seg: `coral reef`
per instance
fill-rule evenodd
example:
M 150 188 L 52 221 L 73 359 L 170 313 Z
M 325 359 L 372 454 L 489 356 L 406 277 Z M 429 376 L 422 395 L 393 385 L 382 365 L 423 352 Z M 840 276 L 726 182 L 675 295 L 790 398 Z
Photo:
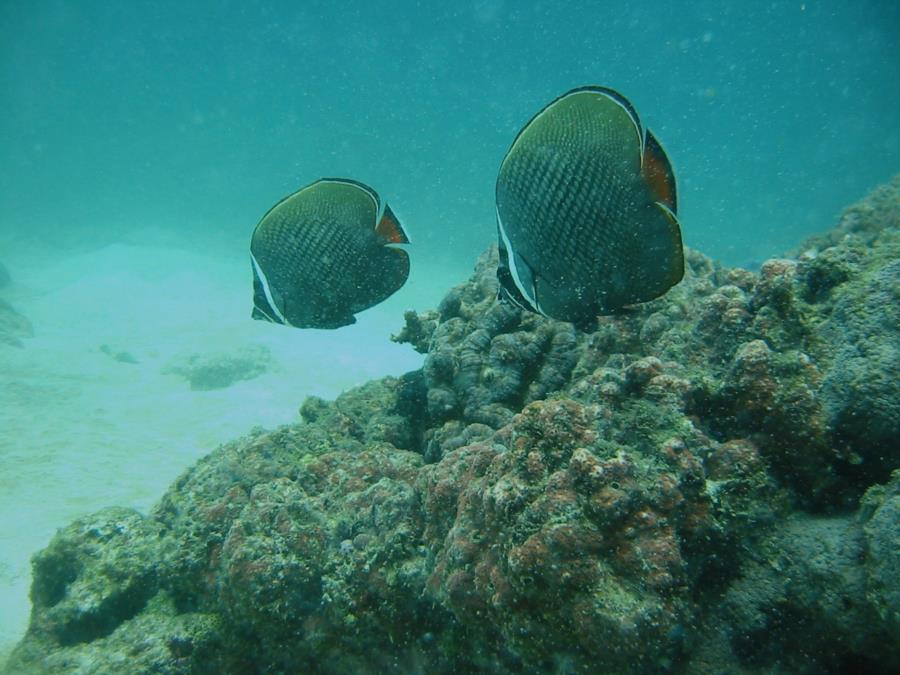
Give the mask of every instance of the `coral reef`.
M 464 429 L 476 423 L 497 430 L 527 403 L 561 391 L 582 399 L 582 392 L 607 405 L 636 390 L 646 402 L 668 395 L 681 400 L 683 413 L 698 420 L 701 429 L 716 439 L 752 438 L 780 483 L 791 489 L 794 497 L 817 506 L 852 503 L 868 483 L 886 480 L 897 459 L 891 441 L 900 435 L 900 399 L 897 395 L 900 355 L 896 338 L 900 321 L 900 209 L 900 181 L 895 180 L 847 211 L 834 233 L 807 241 L 798 260 L 774 259 L 764 262 L 758 274 L 720 266 L 696 252 L 688 251 L 686 279 L 664 297 L 619 316 L 603 317 L 592 334 L 577 334 L 570 326 L 495 303 L 494 251 L 481 258 L 473 279 L 449 292 L 437 311 L 418 316 L 407 313 L 407 327 L 394 339 L 410 341 L 427 354 L 424 366 L 428 416 L 424 453 L 430 461 L 469 440 Z
M 271 363 L 271 352 L 263 345 L 252 345 L 232 354 L 194 354 L 176 360 L 164 368 L 163 372 L 167 374 L 176 374 L 188 380 L 191 389 L 203 391 L 226 388 L 240 381 L 252 379 L 266 372 Z
M 354 388 L 331 402 L 309 397 L 300 408 L 301 421 L 269 432 L 258 430 L 213 452 L 182 476 L 148 516 L 113 508 L 65 528 L 35 560 L 31 627 L 11 658 L 7 672 L 64 673 L 80 668 L 112 673 L 127 658 L 131 672 L 254 673 L 268 672 L 745 673 L 896 672 L 900 667 L 900 377 L 897 303 L 900 244 L 900 176 L 847 211 L 836 230 L 806 242 L 794 256 L 766 261 L 757 273 L 723 267 L 696 252 L 688 252 L 685 280 L 663 298 L 600 321 L 590 334 L 496 302 L 495 250 L 482 256 L 471 279 L 448 293 L 435 312 L 409 313 L 396 337 L 426 355 L 421 370 Z

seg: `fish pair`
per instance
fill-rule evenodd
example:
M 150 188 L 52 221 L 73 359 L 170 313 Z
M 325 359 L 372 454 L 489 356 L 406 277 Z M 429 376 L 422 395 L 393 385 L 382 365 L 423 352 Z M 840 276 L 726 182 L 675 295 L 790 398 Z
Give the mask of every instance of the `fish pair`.
M 650 131 L 644 129 L 632 104 L 613 89 L 591 86 L 568 91 L 538 112 L 519 132 L 502 162 L 496 185 L 500 299 L 536 313 L 590 329 L 598 317 L 661 296 L 682 279 L 684 264 L 674 173 L 665 151 Z M 355 322 L 355 314 L 386 299 L 404 285 L 409 273 L 409 257 L 400 246 L 410 241 L 394 213 L 370 187 L 356 181 L 332 178 L 319 180 L 284 199 L 269 210 L 254 230 L 250 246 L 255 288 L 252 317 L 301 328 L 337 328 Z

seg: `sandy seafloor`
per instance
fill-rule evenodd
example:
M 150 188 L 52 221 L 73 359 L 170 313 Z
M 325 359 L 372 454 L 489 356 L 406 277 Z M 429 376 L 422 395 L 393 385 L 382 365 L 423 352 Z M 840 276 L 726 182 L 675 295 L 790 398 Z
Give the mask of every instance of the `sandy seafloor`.
M 15 283 L 1 295 L 32 321 L 35 335 L 20 349 L 0 345 L 0 662 L 25 631 L 29 615 L 30 556 L 47 544 L 55 530 L 80 516 L 114 504 L 147 511 L 181 472 L 215 447 L 260 425 L 270 427 L 296 419 L 300 403 L 308 394 L 332 398 L 346 388 L 386 374 L 399 374 L 419 367 L 422 358 L 408 346 L 391 343 L 388 336 L 402 327 L 404 309 L 433 307 L 448 288 L 468 276 L 469 270 L 414 269 L 409 283 L 388 301 L 359 315 L 356 325 L 336 331 L 298 330 L 250 320 L 251 282 L 247 250 L 238 242 L 180 242 L 163 234 L 134 241 L 53 251 L 40 242 L 3 241 L 3 260 Z M 268 346 L 274 360 L 266 374 L 216 391 L 192 391 L 184 377 L 162 372 L 173 360 L 190 355 L 235 352 L 252 345 Z M 138 364 L 119 362 L 99 349 L 130 352 Z

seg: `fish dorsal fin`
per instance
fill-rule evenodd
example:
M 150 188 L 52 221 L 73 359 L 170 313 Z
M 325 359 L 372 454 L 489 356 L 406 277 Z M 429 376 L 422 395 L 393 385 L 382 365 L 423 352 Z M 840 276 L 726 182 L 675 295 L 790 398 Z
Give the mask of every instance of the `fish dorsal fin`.
M 374 189 L 361 182 L 343 178 L 327 177 L 317 181 L 309 187 L 318 190 L 323 195 L 328 195 L 327 199 L 348 205 L 352 203 L 363 211 L 358 212 L 365 217 L 357 222 L 360 226 L 371 227 L 369 218 L 373 218 L 377 224 L 382 210 L 382 202 L 380 197 Z
M 350 189 L 360 195 L 365 195 L 371 202 L 374 215 L 376 234 L 387 243 L 398 244 L 406 244 L 410 243 L 408 235 L 394 212 L 380 197 L 376 191 L 365 184 L 355 180 L 340 178 L 322 178 L 317 184 L 344 190 Z M 367 221 L 366 227 L 371 227 L 371 221 Z
M 624 96 L 612 88 L 595 85 L 591 85 L 572 90 L 569 94 L 584 92 L 590 92 L 596 95 L 606 97 L 622 108 L 634 126 L 640 145 L 641 151 L 643 154 L 645 137 L 644 131 L 636 110 L 629 100 Z
M 529 129 L 534 125 L 546 114 L 564 102 L 569 102 L 576 97 L 585 97 L 592 98 L 595 102 L 599 100 L 607 101 L 617 106 L 624 112 L 634 129 L 639 150 L 639 154 L 643 154 L 645 137 L 642 125 L 634 107 L 627 98 L 612 88 L 596 85 L 588 85 L 572 89 L 554 99 L 537 113 L 521 128 L 506 154 L 504 161 L 513 153 L 517 145 Z
M 350 186 L 359 190 L 367 194 L 373 201 L 376 205 L 376 209 L 380 207 L 380 198 L 378 194 L 374 189 L 363 183 L 352 179 L 331 177 L 326 177 L 318 180 L 312 185 L 325 184 L 334 184 L 344 186 Z
M 642 159 L 641 170 L 642 176 L 649 188 L 653 199 L 666 207 L 673 215 L 677 213 L 677 199 L 675 177 L 671 164 L 663 148 L 653 134 L 648 129 Z
M 400 244 L 406 244 L 410 243 L 409 239 L 399 220 L 392 210 L 389 205 L 385 204 L 383 213 L 376 226 L 376 234 L 389 243 Z

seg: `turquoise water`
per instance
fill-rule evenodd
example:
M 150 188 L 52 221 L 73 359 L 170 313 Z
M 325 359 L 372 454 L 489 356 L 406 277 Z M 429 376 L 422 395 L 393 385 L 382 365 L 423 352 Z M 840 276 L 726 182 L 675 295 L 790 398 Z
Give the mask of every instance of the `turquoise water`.
M 686 243 L 728 262 L 750 264 L 794 246 L 804 235 L 830 227 L 843 206 L 896 171 L 900 158 L 900 88 L 900 4 L 880 1 L 811 2 L 570 3 L 477 1 L 453 3 L 299 3 L 61 2 L 5 3 L 0 16 L 0 82 L 5 98 L 0 130 L 5 169 L 0 178 L 0 232 L 29 229 L 50 237 L 80 236 L 82 230 L 108 240 L 150 224 L 182 232 L 185 228 L 240 240 L 273 201 L 322 175 L 349 175 L 374 185 L 397 207 L 416 240 L 414 264 L 420 269 L 444 263 L 465 268 L 493 238 L 493 185 L 499 163 L 516 130 L 543 104 L 572 86 L 595 83 L 611 86 L 628 96 L 669 151 L 679 176 Z
M 494 183 L 501 159 L 518 130 L 540 107 L 571 87 L 597 83 L 622 91 L 666 147 L 679 179 L 679 215 L 686 243 L 728 264 L 752 266 L 797 246 L 805 236 L 831 228 L 844 207 L 900 170 L 900 3 L 886 1 L 565 3 L 488 0 L 469 2 L 106 2 L 98 1 L 0 3 L 0 259 L 15 280 L 4 296 L 33 322 L 35 335 L 23 349 L 0 350 L 0 654 L 25 631 L 29 556 L 71 519 L 113 503 L 148 509 L 177 475 L 212 448 L 260 423 L 269 427 L 293 420 L 305 395 L 331 396 L 366 379 L 416 368 L 422 357 L 386 339 L 401 326 L 403 309 L 433 307 L 450 284 L 468 275 L 478 254 L 494 241 Z M 254 224 L 277 199 L 322 176 L 350 176 L 374 186 L 397 212 L 412 237 L 412 275 L 404 290 L 340 333 L 294 331 L 249 320 L 251 296 L 247 244 Z M 217 392 L 193 392 L 166 368 L 186 355 L 239 349 L 264 344 L 276 363 L 266 375 Z M 132 353 L 139 364 L 123 365 L 97 349 L 102 345 Z

